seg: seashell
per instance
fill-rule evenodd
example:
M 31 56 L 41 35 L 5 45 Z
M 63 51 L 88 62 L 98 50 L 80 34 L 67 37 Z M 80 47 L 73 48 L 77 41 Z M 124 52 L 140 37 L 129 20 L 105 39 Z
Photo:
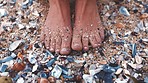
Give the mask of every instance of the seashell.
M 124 15 L 126 16 L 130 16 L 130 14 L 127 9 L 123 6 L 122 5 L 119 9 L 119 12 Z
M 49 77 L 48 78 L 49 82 L 52 83 L 56 83 L 56 78 L 52 76 L 51 76 Z
M 124 70 L 121 68 L 120 68 L 114 73 L 118 75 L 119 74 Z
M 141 64 L 142 62 L 142 57 L 141 57 L 138 55 L 136 55 L 135 58 L 137 64 Z
M 139 29 L 140 30 L 145 31 L 145 29 L 143 21 L 140 21 L 137 25 L 137 26 Z
M 139 64 L 128 63 L 128 66 L 129 64 L 132 68 L 136 69 L 139 69 L 143 67 L 143 65 Z
M 17 80 L 17 82 L 15 83 L 25 83 L 24 79 L 21 77 Z
M 24 41 L 22 40 L 16 40 L 18 41 L 14 41 L 11 45 L 10 43 L 9 49 L 10 51 L 14 51 L 17 47 L 18 49 L 18 46 Z
M 123 70 L 124 74 L 129 75 L 130 75 L 130 72 L 126 69 Z
M 49 67 L 50 67 L 54 64 L 55 60 L 56 59 L 51 59 L 47 62 L 46 66 Z
M 8 11 L 5 9 L 0 9 L 0 18 L 4 16 L 7 16 L 8 15 Z
M 57 65 L 56 64 L 54 68 L 51 72 L 51 76 L 56 77 L 54 78 L 59 78 L 60 77 L 62 73 L 62 69 Z
M 26 65 L 26 63 L 25 65 L 22 61 L 21 63 L 15 63 L 12 68 L 12 70 L 19 71 L 21 71 L 25 69 Z
M 37 70 L 38 66 L 37 62 L 33 67 L 32 72 L 35 72 Z
M 19 30 L 21 30 L 25 28 L 26 27 L 22 24 L 18 24 Z
M 107 61 L 105 60 L 102 60 L 100 61 L 97 62 L 104 65 L 107 64 Z
M 4 73 L 0 73 L 0 76 L 8 76 L 9 74 L 9 72 L 2 72 Z
M 137 51 L 136 46 L 136 44 L 132 44 L 132 57 L 135 57 Z
M 3 83 L 13 83 L 12 79 L 9 77 L 3 76 L 1 77 L 0 78 L 0 82 Z
M 148 49 L 144 49 L 144 50 L 148 57 Z
M 148 14 L 147 13 L 143 13 L 140 17 L 140 19 L 143 19 L 148 18 Z
M 117 23 L 114 25 L 118 28 L 125 28 L 125 25 L 121 23 Z
M 0 68 L 0 72 L 5 72 L 8 66 L 9 65 L 2 64 Z
M 37 61 L 33 55 L 29 55 L 28 59 L 31 64 L 35 64 Z
M 84 83 L 93 83 L 93 76 L 86 74 L 83 75 Z

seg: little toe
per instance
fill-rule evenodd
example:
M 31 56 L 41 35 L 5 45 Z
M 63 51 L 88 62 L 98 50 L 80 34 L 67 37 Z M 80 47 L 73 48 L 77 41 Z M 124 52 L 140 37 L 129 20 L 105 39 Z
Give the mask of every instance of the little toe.
M 94 35 L 90 35 L 89 38 L 89 40 L 93 48 L 94 48 L 98 47 L 98 43 Z
M 50 45 L 50 41 L 49 37 L 46 37 L 44 42 L 45 44 L 46 49 L 50 50 L 49 49 Z
M 85 51 L 89 50 L 88 43 L 88 35 L 86 34 L 84 34 L 82 38 L 83 48 Z
M 81 37 L 80 35 L 75 35 L 74 33 L 72 41 L 72 49 L 78 51 L 82 50 L 82 46 Z
M 51 38 L 50 47 L 50 51 L 53 52 L 55 51 L 55 45 L 56 47 L 55 43 L 56 45 L 54 37 Z
M 58 36 L 56 39 L 56 48 L 55 52 L 58 53 L 60 52 L 61 44 L 61 37 Z
M 71 35 L 69 34 L 70 35 L 66 35 L 62 38 L 62 42 L 60 54 L 69 54 L 71 50 L 70 46 L 71 42 Z

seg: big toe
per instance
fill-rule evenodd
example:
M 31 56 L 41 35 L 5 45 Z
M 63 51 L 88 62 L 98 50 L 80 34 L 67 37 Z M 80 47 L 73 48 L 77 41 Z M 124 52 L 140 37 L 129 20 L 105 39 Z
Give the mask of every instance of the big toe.
M 72 49 L 78 51 L 82 50 L 82 46 L 81 37 L 80 35 L 73 35 L 72 45 Z

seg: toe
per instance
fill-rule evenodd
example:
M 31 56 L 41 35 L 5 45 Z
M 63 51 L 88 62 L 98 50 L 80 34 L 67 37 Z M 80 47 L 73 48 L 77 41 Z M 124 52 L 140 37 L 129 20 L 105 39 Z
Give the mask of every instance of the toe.
M 96 40 L 99 47 L 101 44 L 102 40 L 99 33 L 97 32 L 95 35 Z
M 50 51 L 53 52 L 55 51 L 55 46 L 56 42 L 55 44 L 55 38 L 53 37 L 51 38 L 50 47 Z
M 44 42 L 45 36 L 44 29 L 42 27 L 41 34 L 40 38 L 41 42 Z
M 82 37 L 83 48 L 86 52 L 89 48 L 88 45 L 88 34 L 84 33 Z
M 56 39 L 56 48 L 55 52 L 58 53 L 60 52 L 61 44 L 61 37 L 59 35 Z
M 71 40 L 71 34 L 66 34 L 66 35 L 62 37 L 62 42 L 61 49 L 60 53 L 63 54 L 69 54 L 71 50 L 70 48 Z
M 72 41 L 72 49 L 78 51 L 82 50 L 82 44 L 81 39 L 81 35 L 78 35 L 74 33 Z
M 99 31 L 102 42 L 104 39 L 104 28 L 102 27 L 100 27 L 100 31 Z
M 95 37 L 96 36 L 92 34 L 92 35 L 89 36 L 89 40 L 93 48 L 94 48 L 98 47 L 98 43 Z
M 47 35 L 45 38 L 45 41 L 44 41 L 46 49 L 48 49 L 49 51 L 50 43 L 50 39 Z

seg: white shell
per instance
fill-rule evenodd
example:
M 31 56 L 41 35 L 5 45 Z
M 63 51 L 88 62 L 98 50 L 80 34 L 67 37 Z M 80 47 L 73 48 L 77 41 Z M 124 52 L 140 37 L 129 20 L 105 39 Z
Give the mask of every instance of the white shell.
M 2 17 L 8 15 L 8 11 L 5 9 L 0 9 L 0 17 Z
M 51 76 L 55 76 L 53 77 L 58 78 L 60 77 L 62 73 L 62 69 L 57 65 L 56 64 L 54 68 L 51 72 Z
M 33 67 L 32 72 L 35 72 L 37 70 L 38 66 L 37 62 Z
M 137 64 L 141 64 L 142 62 L 142 57 L 141 57 L 138 55 L 136 55 L 135 58 Z
M 24 80 L 21 76 L 17 81 L 16 83 L 24 83 Z
M 21 42 L 22 44 L 22 40 L 16 40 L 18 41 L 14 41 L 9 47 L 9 49 L 10 51 L 14 51 L 20 44 Z
M 84 83 L 93 83 L 93 76 L 86 74 L 83 75 Z
M 124 74 L 129 75 L 130 75 L 130 72 L 126 69 L 123 70 Z
M 9 72 L 2 72 L 4 73 L 0 73 L 0 76 L 8 76 Z
M 121 73 L 123 69 L 121 68 L 119 68 L 115 73 L 116 75 L 117 73 L 117 75 Z

